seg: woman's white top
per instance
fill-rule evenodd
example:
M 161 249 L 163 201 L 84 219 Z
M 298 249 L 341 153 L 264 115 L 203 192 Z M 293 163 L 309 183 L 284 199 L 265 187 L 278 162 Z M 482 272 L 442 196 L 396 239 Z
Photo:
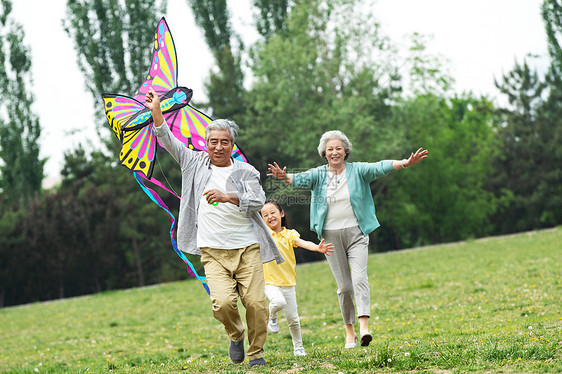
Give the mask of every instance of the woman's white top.
M 328 209 L 323 229 L 330 230 L 342 229 L 357 226 L 359 225 L 352 208 L 350 201 L 350 196 L 346 176 L 346 172 L 345 170 L 340 174 L 338 175 L 328 171 L 327 199 Z

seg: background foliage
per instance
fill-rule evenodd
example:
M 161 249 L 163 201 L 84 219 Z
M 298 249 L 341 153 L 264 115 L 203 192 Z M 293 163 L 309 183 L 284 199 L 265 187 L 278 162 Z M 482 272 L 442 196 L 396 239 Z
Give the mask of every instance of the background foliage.
M 1 200 L 5 203 L 17 203 L 24 204 L 41 192 L 41 184 L 43 177 L 43 169 L 45 160 L 39 158 L 39 139 L 41 135 L 41 128 L 38 117 L 31 110 L 34 100 L 32 93 L 31 59 L 29 47 L 22 42 L 25 36 L 22 26 L 11 17 L 11 0 L 1 0 L 0 5 L 0 85 L 3 89 L 6 98 L 0 103 L 0 184 Z
M 217 65 L 211 67 L 206 87 L 209 100 L 203 108 L 215 117 L 232 117 L 242 128 L 238 143 L 261 174 L 265 191 L 284 203 L 290 223 L 305 239 L 316 240 L 309 228 L 307 192 L 292 189 L 265 176 L 268 163 L 275 161 L 296 173 L 323 163 L 316 150 L 319 137 L 326 130 L 341 129 L 354 144 L 350 161 L 373 161 L 404 158 L 421 146 L 430 150 L 430 158 L 410 169 L 394 173 L 371 184 L 381 226 L 371 237 L 371 250 L 384 251 L 555 226 L 562 224 L 562 93 L 560 45 L 562 10 L 558 0 L 545 0 L 541 9 L 552 64 L 548 72 L 540 74 L 521 61 L 496 82 L 505 106 L 467 92 L 453 92 L 454 77 L 449 76 L 444 59 L 426 53 L 424 35 L 412 34 L 407 64 L 399 58 L 400 51 L 358 0 L 253 1 L 259 41 L 249 46 L 233 31 L 226 1 L 185 0 L 193 10 Z M 39 158 L 37 140 L 42 132 L 39 121 L 32 111 L 30 59 L 22 29 L 10 17 L 11 1 L 2 0 L 0 64 L 0 81 L 14 99 L 0 103 L 0 306 L 86 294 L 112 289 L 146 285 L 186 278 L 185 269 L 169 245 L 167 216 L 144 196 L 130 174 L 116 163 L 119 144 L 107 128 L 100 97 L 101 92 L 132 93 L 141 82 L 150 61 L 152 33 L 146 33 L 146 25 L 155 25 L 165 8 L 165 2 L 114 0 L 68 0 L 64 27 L 76 46 L 77 60 L 100 115 L 95 124 L 81 124 L 98 127 L 101 143 L 96 152 L 87 153 L 81 146 L 66 153 L 61 185 L 47 191 L 40 190 L 44 161 Z M 154 176 L 178 191 L 181 185 L 179 165 L 160 151 Z M 321 256 L 307 251 L 297 251 L 298 262 L 321 260 Z M 171 196 L 164 201 L 176 212 L 179 202 Z

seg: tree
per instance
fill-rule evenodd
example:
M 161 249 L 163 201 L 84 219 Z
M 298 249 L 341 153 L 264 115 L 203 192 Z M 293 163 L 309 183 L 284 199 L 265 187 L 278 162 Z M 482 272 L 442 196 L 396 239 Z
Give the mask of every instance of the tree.
M 309 0 L 300 2 L 293 7 L 287 21 L 287 31 L 282 34 L 275 35 L 255 47 L 255 54 L 252 65 L 255 81 L 245 100 L 246 113 L 244 123 L 251 124 L 252 128 L 242 134 L 243 144 L 250 144 L 258 158 L 257 165 L 267 165 L 268 161 L 275 160 L 304 168 L 316 165 L 320 160 L 315 148 L 322 132 L 336 128 L 343 130 L 358 146 L 352 156 L 366 161 L 375 158 L 372 140 L 377 133 L 376 152 L 396 147 L 396 142 L 391 140 L 391 126 L 384 121 L 391 116 L 387 100 L 398 93 L 393 84 L 386 84 L 386 74 L 392 70 L 387 39 L 381 36 L 379 27 L 371 15 L 355 12 L 358 2 L 340 1 L 325 2 Z
M 216 67 L 211 69 L 209 78 L 205 85 L 209 99 L 209 103 L 203 104 L 211 108 L 214 118 L 225 118 L 240 119 L 243 112 L 244 80 L 244 73 L 241 66 L 244 49 L 244 45 L 239 35 L 233 31 L 226 0 L 188 0 L 194 14 L 197 25 L 203 29 L 206 41 L 215 59 Z M 255 0 L 254 5 L 259 9 L 259 15 L 256 19 L 256 26 L 260 34 L 266 39 L 278 32 L 285 30 L 285 21 L 290 8 L 287 0 Z
M 542 203 L 543 210 L 540 219 L 542 227 L 547 226 L 554 226 L 562 224 L 562 169 L 552 165 L 562 165 L 562 78 L 551 70 L 546 76 L 545 79 L 549 89 L 548 95 L 538 110 L 539 130 L 539 136 L 542 142 L 542 147 L 543 156 L 546 160 L 541 166 L 541 182 L 540 184 L 541 194 L 544 199 Z
M 11 204 L 6 203 L 4 195 L 0 195 L 0 258 L 3 258 L 0 262 L 0 309 L 6 305 L 10 305 L 10 301 L 18 296 L 18 286 L 24 279 L 25 270 L 21 267 L 27 261 L 22 254 L 21 248 L 25 246 L 25 236 L 22 234 L 24 230 L 25 211 L 22 207 L 10 208 Z
M 560 44 L 562 37 L 562 4 L 557 0 L 545 0 L 542 9 L 542 14 L 545 24 L 548 41 L 549 52 L 551 59 L 551 67 L 545 78 L 548 89 L 548 96 L 539 110 L 544 140 L 544 152 L 552 165 L 560 165 L 562 158 L 562 110 L 562 57 L 562 49 Z M 550 225 L 558 225 L 562 223 L 562 171 L 558 168 L 545 167 L 543 188 L 548 187 L 550 198 L 545 201 L 546 210 L 542 216 L 541 221 Z
M 256 26 L 260 35 L 266 39 L 277 33 L 285 32 L 287 28 L 286 20 L 292 6 L 288 0 L 254 0 L 254 6 L 259 9 L 259 13 L 255 18 Z
M 64 178 L 59 192 L 61 196 L 74 196 L 67 204 L 67 209 L 72 211 L 73 220 L 71 224 L 78 242 L 82 242 L 84 258 L 89 265 L 82 273 L 89 275 L 88 283 L 92 286 L 89 292 L 96 292 L 106 289 L 145 285 L 160 280 L 149 273 L 157 271 L 164 262 L 176 260 L 171 256 L 165 256 L 171 251 L 169 240 L 166 236 L 167 230 L 165 217 L 151 201 L 143 193 L 128 171 L 121 167 L 116 168 L 112 159 L 101 152 L 94 152 L 89 155 L 81 147 L 65 154 L 65 163 L 62 173 Z M 165 259 L 152 266 L 147 265 L 160 255 Z
M 209 99 L 207 104 L 212 110 L 213 118 L 228 118 L 235 119 L 243 110 L 242 103 L 244 74 L 241 68 L 241 56 L 244 46 L 240 39 L 232 29 L 229 12 L 227 6 L 226 0 L 189 0 L 197 25 L 203 29 L 206 42 L 214 56 L 217 67 L 211 70 L 209 79 L 205 85 Z M 233 45 L 235 39 L 237 43 L 237 53 Z
M 31 71 L 31 60 L 29 48 L 22 43 L 25 38 L 23 28 L 10 17 L 11 9 L 11 0 L 2 0 L 1 4 L 0 31 L 0 84 L 4 89 L 6 99 L 0 105 L 0 190 L 5 197 L 7 201 L 25 204 L 36 194 L 41 192 L 41 184 L 44 174 L 45 159 L 40 158 L 39 140 L 41 133 L 41 128 L 39 120 L 32 110 L 34 100 L 31 91 L 32 84 Z
M 445 67 L 442 62 L 442 57 L 430 55 L 426 53 L 427 36 L 415 32 L 411 37 L 412 44 L 410 48 L 410 53 L 411 67 L 409 73 L 409 87 L 413 96 L 421 96 L 429 94 L 442 97 L 446 97 L 450 90 L 454 80 L 446 71 Z
M 428 244 L 455 241 L 490 233 L 489 218 L 496 208 L 497 202 L 492 193 L 486 189 L 486 181 L 494 171 L 491 166 L 491 158 L 498 146 L 494 136 L 494 125 L 497 120 L 494 106 L 486 98 L 476 98 L 468 94 L 449 99 L 429 94 L 408 99 L 396 108 L 396 121 L 406 128 L 406 142 L 411 147 L 423 147 L 429 149 L 429 158 L 416 166 L 389 176 L 386 193 L 380 202 L 376 201 L 382 227 L 378 235 L 382 248 L 402 248 Z M 396 154 L 396 159 L 407 158 L 408 154 Z
M 86 86 L 92 95 L 97 108 L 96 112 L 99 117 L 98 129 L 106 134 L 110 133 L 107 126 L 100 97 L 101 93 L 121 93 L 131 95 L 141 84 L 151 62 L 151 46 L 154 38 L 153 31 L 156 24 L 165 10 L 166 3 L 162 1 L 136 0 L 67 0 L 67 17 L 64 22 L 65 31 L 74 41 L 76 50 L 78 54 L 78 65 L 83 73 Z
M 502 80 L 495 84 L 507 98 L 509 105 L 500 109 L 502 121 L 496 132 L 501 141 L 501 152 L 493 162 L 497 172 L 492 182 L 494 189 L 507 188 L 513 193 L 513 199 L 508 206 L 498 212 L 496 219 L 499 233 L 515 232 L 551 226 L 561 222 L 560 173 L 554 165 L 558 165 L 562 160 L 560 149 L 562 133 L 560 129 L 560 105 L 557 101 L 560 97 L 560 80 L 554 76 L 548 75 L 552 78 L 549 84 L 525 63 L 520 64 L 516 63 L 512 71 L 503 76 Z
M 541 10 L 542 17 L 544 21 L 548 44 L 548 49 L 551 59 L 551 68 L 556 75 L 560 76 L 562 72 L 562 49 L 559 41 L 562 39 L 562 5 L 559 0 L 544 0 Z

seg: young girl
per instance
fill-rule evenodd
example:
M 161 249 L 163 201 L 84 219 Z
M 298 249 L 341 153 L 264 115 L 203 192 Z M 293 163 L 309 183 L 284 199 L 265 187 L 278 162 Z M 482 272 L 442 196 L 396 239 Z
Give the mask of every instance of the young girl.
M 300 234 L 295 230 L 287 230 L 285 213 L 278 202 L 268 199 L 261 211 L 262 217 L 272 232 L 272 235 L 281 254 L 286 261 L 278 266 L 274 261 L 264 264 L 265 290 L 266 295 L 269 300 L 269 314 L 268 331 L 274 334 L 279 333 L 279 326 L 277 318 L 278 312 L 284 309 L 292 338 L 295 356 L 302 356 L 306 355 L 302 342 L 299 317 L 298 315 L 295 289 L 296 279 L 295 267 L 296 261 L 293 247 L 299 247 L 322 253 L 329 256 L 334 247 L 331 243 L 325 244 L 324 239 L 317 245 L 312 242 L 300 239 Z

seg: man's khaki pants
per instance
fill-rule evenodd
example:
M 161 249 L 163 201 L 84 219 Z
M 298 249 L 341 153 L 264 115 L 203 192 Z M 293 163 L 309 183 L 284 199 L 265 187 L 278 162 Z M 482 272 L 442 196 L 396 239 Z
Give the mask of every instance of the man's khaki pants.
M 253 360 L 263 357 L 263 348 L 267 335 L 268 309 L 264 288 L 265 288 L 264 276 L 259 244 L 254 244 L 247 247 L 238 249 L 215 249 L 207 247 L 201 248 L 201 261 L 204 267 L 208 285 L 211 293 L 211 298 L 214 317 L 223 324 L 231 341 L 239 342 L 244 336 L 244 327 L 238 310 L 237 303 L 239 296 L 246 310 L 246 322 L 248 329 L 248 335 L 249 347 L 247 353 L 249 359 Z

